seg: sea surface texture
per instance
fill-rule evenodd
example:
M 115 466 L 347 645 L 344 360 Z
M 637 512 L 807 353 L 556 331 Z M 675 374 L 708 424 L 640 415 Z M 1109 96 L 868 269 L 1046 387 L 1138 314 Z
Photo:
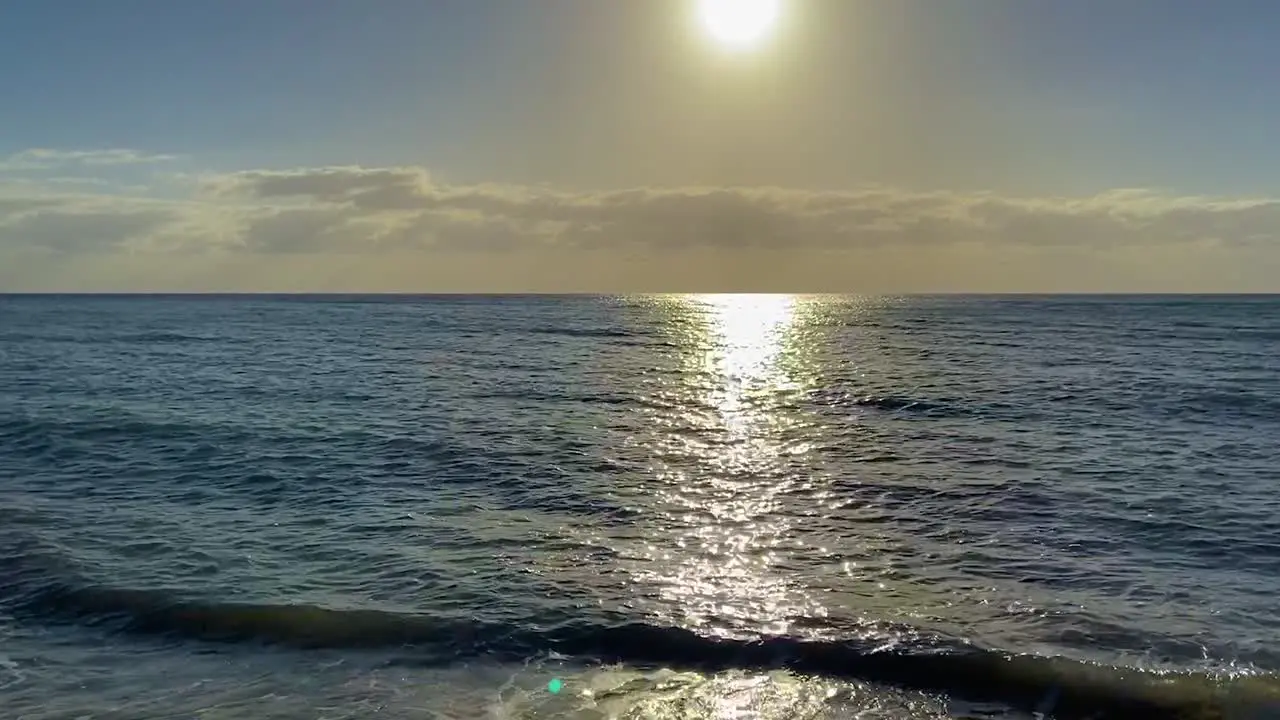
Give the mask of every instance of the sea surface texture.
M 1280 715 L 1280 299 L 1261 297 L 816 297 L 792 296 L 480 297 L 146 297 L 0 296 L 0 718 L 23 720 L 577 718 L 882 718 L 1263 719 Z

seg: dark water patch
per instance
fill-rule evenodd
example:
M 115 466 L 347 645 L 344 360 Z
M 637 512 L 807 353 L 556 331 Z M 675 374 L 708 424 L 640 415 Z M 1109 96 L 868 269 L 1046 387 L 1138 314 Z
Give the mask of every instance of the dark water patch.
M 227 338 L 218 337 L 171 331 L 151 331 L 149 332 L 114 334 L 97 338 L 103 341 L 123 343 L 155 345 L 160 344 L 187 344 L 191 343 L 226 342 Z
M 1246 390 L 1208 390 L 1199 392 L 1183 393 L 1171 398 L 1166 404 L 1167 411 L 1171 416 L 1188 420 L 1201 420 L 1205 422 L 1219 422 L 1225 419 L 1246 421 L 1271 422 L 1280 421 L 1280 401 L 1274 397 Z
M 20 459 L 42 463 L 39 474 L 90 458 L 114 462 L 126 451 L 147 451 L 180 462 L 193 452 L 198 456 L 216 454 L 216 448 L 249 441 L 250 435 L 242 430 L 229 426 L 149 421 L 132 418 L 81 418 L 60 420 L 26 417 L 0 418 L 0 445 L 11 459 Z
M 527 330 L 530 334 L 547 335 L 571 338 L 600 338 L 609 339 L 630 338 L 634 336 L 630 331 L 614 328 L 570 327 L 562 326 L 554 327 L 534 327 Z
M 1237 338 L 1255 341 L 1267 341 L 1280 342 L 1280 328 L 1267 328 L 1263 329 L 1237 329 L 1231 332 Z
M 1256 528 L 1232 527 L 1230 523 L 1200 524 L 1191 519 L 1198 513 L 1188 510 L 1183 516 L 1129 515 L 1117 513 L 1099 513 L 1090 515 L 1091 522 L 1117 536 L 1131 538 L 1155 558 L 1169 558 L 1184 566 L 1194 559 L 1205 567 L 1219 567 L 1225 565 L 1270 577 L 1280 577 L 1280 540 L 1275 532 L 1259 535 Z
M 447 460 L 459 450 L 441 438 L 426 435 L 388 434 L 369 427 L 341 430 L 318 423 L 313 426 L 299 423 L 287 427 L 242 425 L 232 421 L 214 422 L 179 419 L 154 419 L 123 410 L 92 410 L 52 417 L 24 414 L 6 415 L 0 412 L 0 443 L 6 451 L 36 458 L 58 452 L 73 454 L 110 449 L 155 450 L 176 463 L 175 468 L 190 468 L 193 463 L 205 463 L 204 468 L 217 473 L 226 467 L 208 464 L 233 454 L 247 465 L 249 458 L 298 465 L 333 462 L 336 457 L 356 453 L 393 458 L 436 459 Z M 262 451 L 246 456 L 246 447 Z
M 837 390 L 819 389 L 809 393 L 810 402 L 820 407 L 831 409 L 867 409 L 907 416 L 930 417 L 960 417 L 971 414 L 972 410 L 945 401 L 897 395 L 880 395 L 870 394 L 864 395 Z
M 540 389 L 530 388 L 517 390 L 495 389 L 487 389 L 467 395 L 473 399 L 555 404 L 572 403 L 603 406 L 639 408 L 657 410 L 669 410 L 675 406 L 659 399 L 617 394 L 575 392 L 571 393 L 550 393 Z
M 856 456 L 850 458 L 850 462 L 861 464 L 896 463 L 903 462 L 909 459 L 904 456 L 890 452 L 880 452 Z
M 0 418 L 0 441 L 31 444 L 39 446 L 64 441 L 78 441 L 88 443 L 103 443 L 123 441 L 142 442 L 199 441 L 209 437 L 211 432 L 230 433 L 229 440 L 242 439 L 244 434 L 230 426 L 148 420 L 121 413 L 110 413 L 95 417 L 88 414 L 64 419 L 50 419 L 24 416 Z
M 107 333 L 95 332 L 73 333 L 39 331 L 41 332 L 13 332 L 0 334 L 0 342 L 22 342 L 60 344 L 70 344 L 80 346 L 91 346 L 100 344 L 149 345 L 165 345 L 172 344 L 183 345 L 199 343 L 227 342 L 229 338 L 170 331 L 153 331 L 126 333 Z

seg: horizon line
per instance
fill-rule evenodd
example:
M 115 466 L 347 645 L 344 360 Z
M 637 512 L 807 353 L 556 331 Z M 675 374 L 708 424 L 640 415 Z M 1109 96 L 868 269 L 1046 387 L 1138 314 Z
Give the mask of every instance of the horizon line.
M 628 296 L 744 295 L 898 297 L 1280 297 L 1280 291 L 1192 292 L 1167 291 L 1163 292 L 1141 291 L 943 291 L 921 292 L 868 292 L 846 291 L 835 292 L 775 291 L 467 291 L 462 291 L 0 291 L 0 297 L 603 297 Z

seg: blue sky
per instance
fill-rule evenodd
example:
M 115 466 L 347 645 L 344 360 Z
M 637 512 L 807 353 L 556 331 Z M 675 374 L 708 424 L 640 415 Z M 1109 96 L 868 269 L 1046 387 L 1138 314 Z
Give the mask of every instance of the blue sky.
M 36 169 L 9 162 L 9 192 L 54 192 L 47 179 L 95 181 L 106 192 L 194 200 L 191 177 L 339 167 L 417 168 L 432 186 L 549 188 L 578 193 L 687 188 L 762 188 L 837 193 L 882 186 L 906 193 L 995 193 L 1008 198 L 1091 197 L 1134 187 L 1167 196 L 1264 197 L 1280 193 L 1280 145 L 1270 137 L 1280 123 L 1280 97 L 1272 82 L 1280 63 L 1280 5 L 1258 1 L 1116 0 L 789 0 L 777 36 L 756 52 L 727 57 L 690 26 L 690 0 L 368 0 L 222 0 L 215 2 L 47 0 L 10 3 L 0 19 L 0 159 L 38 148 L 66 153 L 127 149 L 146 155 L 179 156 L 163 162 L 64 163 Z
M 669 33 L 675 2 L 615 3 L 592 0 L 380 0 L 368 3 L 297 0 L 198 2 L 53 0 L 11 4 L 0 27 L 6 151 L 34 147 L 128 147 L 197 156 L 206 163 L 423 163 L 460 177 L 524 176 L 519 160 L 465 153 L 490 135 L 502 146 L 542 140 L 552 130 L 521 123 L 589 126 L 590 118 L 545 108 L 548 93 L 595 93 L 630 74 L 610 52 L 670 57 L 685 49 L 656 47 Z M 891 105 L 902 115 L 934 114 L 910 120 L 920 143 L 932 143 L 959 117 L 980 149 L 1003 155 L 1017 184 L 1072 189 L 1151 185 L 1201 192 L 1276 190 L 1280 146 L 1267 138 L 1280 123 L 1280 94 L 1272 91 L 1280 56 L 1273 29 L 1280 26 L 1280 6 L 1266 2 L 988 0 L 948 3 L 931 0 L 815 0 L 810 13 L 829 15 L 829 24 L 794 44 L 795 68 L 815 114 L 857 113 L 860 103 Z M 888 82 L 860 94 L 850 83 L 879 71 Z M 983 185 L 981 170 L 947 169 L 954 179 Z M 682 57 L 659 65 L 695 64 L 698 58 Z

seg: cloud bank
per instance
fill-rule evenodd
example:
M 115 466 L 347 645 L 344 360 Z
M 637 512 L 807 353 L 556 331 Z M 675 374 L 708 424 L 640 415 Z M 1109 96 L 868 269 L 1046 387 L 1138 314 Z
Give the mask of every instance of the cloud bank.
M 32 181 L 14 168 L 155 163 L 168 157 L 129 150 L 91 151 L 28 150 L 0 163 L 0 290 L 629 291 L 741 290 L 873 292 L 987 291 L 1280 291 L 1280 199 L 1182 196 L 1141 189 L 1114 190 L 1087 197 L 1011 197 L 988 193 L 920 192 L 881 186 L 826 193 L 780 188 L 675 187 L 579 192 L 497 184 L 461 185 L 438 181 L 422 167 L 327 167 L 168 176 L 163 187 L 124 188 L 98 183 L 85 171 L 82 183 Z

